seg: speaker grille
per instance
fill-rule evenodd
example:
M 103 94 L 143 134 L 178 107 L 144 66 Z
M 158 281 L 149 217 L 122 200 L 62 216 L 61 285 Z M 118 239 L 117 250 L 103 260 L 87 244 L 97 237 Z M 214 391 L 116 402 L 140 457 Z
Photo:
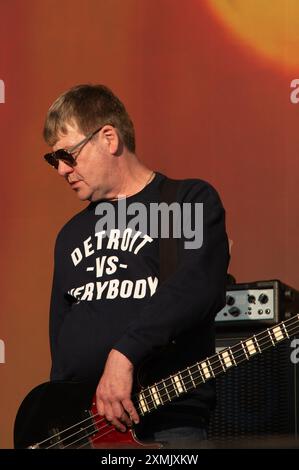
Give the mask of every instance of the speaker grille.
M 209 437 L 213 439 L 238 439 L 248 436 L 262 437 L 276 435 L 297 434 L 297 427 L 296 366 L 290 362 L 290 341 L 288 340 L 256 357 L 250 359 L 250 361 L 242 364 L 220 376 L 216 379 L 217 401 L 217 407 L 212 415 L 209 430 Z M 221 345 L 217 340 L 218 346 L 226 347 L 231 345 L 224 338 Z

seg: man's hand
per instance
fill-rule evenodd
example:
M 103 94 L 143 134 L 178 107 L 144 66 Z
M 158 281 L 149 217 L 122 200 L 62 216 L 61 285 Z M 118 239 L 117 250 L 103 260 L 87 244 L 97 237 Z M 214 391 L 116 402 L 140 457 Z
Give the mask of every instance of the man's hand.
M 103 374 L 100 380 L 96 391 L 97 407 L 99 414 L 103 416 L 117 428 L 121 431 L 125 431 L 127 426 L 132 426 L 132 421 L 137 424 L 139 421 L 139 417 L 131 399 L 131 395 L 133 380 L 133 365 L 126 356 L 116 350 L 112 349 L 108 356 Z

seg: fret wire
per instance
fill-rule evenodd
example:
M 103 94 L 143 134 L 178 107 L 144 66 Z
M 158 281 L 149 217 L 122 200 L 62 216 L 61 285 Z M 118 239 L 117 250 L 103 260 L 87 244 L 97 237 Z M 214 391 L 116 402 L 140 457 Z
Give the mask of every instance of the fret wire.
M 226 372 L 227 369 L 225 367 L 222 361 L 222 358 L 221 353 L 217 353 L 219 360 L 220 363 L 224 372 Z
M 176 387 L 173 381 L 173 377 L 171 375 L 171 379 L 174 391 L 175 391 L 177 398 L 179 395 L 177 391 Z
M 229 347 L 221 351 L 221 357 L 223 361 L 225 367 L 225 371 L 226 371 L 231 367 L 232 367 L 237 364 L 236 363 L 234 358 L 234 354 L 231 348 Z
M 229 347 L 226 349 L 228 349 L 230 356 L 235 366 L 237 365 L 237 363 L 235 359 L 235 353 L 233 351 L 233 347 Z
M 264 343 L 266 343 L 268 348 L 269 345 L 273 346 L 273 341 L 271 341 L 269 335 L 268 330 L 265 334 L 265 332 L 263 332 L 256 335 L 261 337 L 259 341 L 255 337 L 259 350 L 262 351 L 261 347 L 259 346 L 263 346 L 262 342 L 260 341 L 265 340 Z M 241 354 L 238 353 L 241 353 L 242 351 L 244 355 L 247 359 L 248 357 L 246 350 L 244 351 L 245 347 L 242 341 L 236 345 L 235 344 L 234 349 L 236 349 L 236 354 L 237 352 L 238 354 L 239 358 Z M 231 348 L 227 348 L 216 355 L 218 356 L 217 360 L 218 362 L 219 356 L 219 355 L 226 351 L 226 352 Z M 283 325 L 284 329 L 286 329 L 286 327 L 282 322 L 279 326 Z M 249 338 L 248 339 L 248 340 L 253 339 L 253 337 Z M 297 318 L 295 323 L 299 323 L 298 322 Z M 242 350 L 237 348 L 242 347 Z M 283 339 L 281 337 L 280 341 Z M 297 316 L 299 317 L 299 313 Z
M 143 413 L 146 413 L 149 409 L 148 405 L 145 398 L 143 391 L 142 390 L 139 394 L 139 401 L 141 408 L 142 406 Z
M 199 373 L 198 365 L 192 365 L 194 366 L 190 366 L 185 370 L 189 369 L 189 374 L 192 378 L 193 380 L 192 384 L 193 382 L 195 385 L 195 387 L 197 387 L 203 383 L 203 381 L 200 374 Z M 193 372 L 192 370 L 193 368 Z
M 191 373 L 194 377 L 194 373 L 195 375 L 198 371 L 198 367 L 197 362 L 195 365 L 194 363 L 191 367 L 190 365 L 189 368 L 191 372 Z
M 203 382 L 205 383 L 205 379 L 204 378 L 200 367 L 200 363 L 197 362 L 197 366 L 201 376 Z
M 211 372 L 212 376 L 215 377 L 215 375 L 209 359 L 208 357 L 206 361 L 207 362 Z
M 231 347 L 228 348 L 233 361 L 235 366 L 237 365 L 237 363 L 235 359 L 235 354 L 233 352 Z
M 159 400 L 160 400 L 162 405 L 164 404 L 162 399 L 161 394 L 159 390 L 158 384 L 155 383 L 154 386 L 155 387 L 157 392 L 156 392 L 158 396 Z
M 141 406 L 141 403 L 138 403 L 137 407 L 138 407 L 139 412 L 143 417 L 145 413 L 144 412 Z
M 257 341 L 256 335 L 253 335 L 253 337 L 257 346 L 257 347 L 259 351 L 260 354 L 262 352 L 260 347 L 259 344 L 258 339 Z
M 171 401 L 171 398 L 168 392 L 168 390 L 165 384 L 165 382 L 166 381 L 162 380 L 162 384 L 163 386 L 166 391 L 167 397 L 168 397 L 168 401 Z
M 140 392 L 137 398 L 137 404 L 139 405 L 137 405 L 142 415 L 144 415 L 144 412 L 142 408 L 140 397 L 141 393 L 140 395 Z
M 275 342 L 274 342 L 270 331 L 269 328 L 267 330 L 270 338 L 273 345 L 274 346 L 275 346 Z
M 146 387 L 143 391 L 144 397 L 146 401 L 150 404 L 151 400 L 152 402 L 151 394 L 149 388 L 150 387 Z
M 140 403 L 144 402 L 143 403 L 144 408 L 148 409 L 148 405 L 147 401 L 145 397 L 144 391 L 140 394 L 142 402 Z
M 176 389 L 178 392 L 180 394 L 184 392 L 184 388 L 182 383 L 180 379 L 180 371 L 175 375 L 173 375 L 173 381 L 175 385 Z
M 243 362 L 242 360 L 241 362 Z
M 187 368 L 190 378 L 191 378 L 191 382 L 192 382 L 194 388 L 196 388 L 196 383 L 194 381 L 189 367 Z
M 204 375 L 206 380 L 209 380 L 211 378 L 211 374 L 209 370 L 208 364 L 207 363 L 207 359 L 204 359 L 206 360 L 200 362 L 201 370 L 203 374 Z
M 241 344 L 245 355 L 247 360 L 249 359 L 249 358 L 246 351 L 245 347 L 243 343 L 243 341 L 241 341 L 241 343 L 239 344 Z
M 172 399 L 177 397 L 177 395 L 176 393 L 173 385 L 171 376 L 165 381 L 165 385 L 167 386 L 169 394 L 171 398 L 171 401 Z M 167 383 L 168 381 L 168 385 Z
M 283 331 L 280 325 L 275 326 L 277 327 L 272 328 L 272 332 L 277 343 L 285 339 L 284 334 L 283 336 Z
M 249 357 L 251 357 L 257 353 L 257 349 L 254 343 L 254 341 L 252 337 L 247 339 L 244 342 L 247 349 L 247 350 Z
M 284 322 L 282 322 L 282 325 L 286 334 L 287 338 L 289 338 L 289 336 L 286 328 Z
M 182 378 L 182 374 L 180 371 L 178 375 L 180 377 L 183 388 L 186 393 L 188 390 L 186 388 L 183 377 Z
M 157 407 L 152 391 L 152 387 L 149 387 L 149 391 L 153 404 L 156 409 Z
M 266 333 L 263 338 L 263 342 L 259 341 L 260 346 L 262 351 L 266 348 L 271 347 L 273 347 L 273 343 L 269 335 L 268 331 L 266 331 Z
M 190 378 L 189 368 L 185 368 L 187 369 L 182 370 L 181 374 L 184 387 L 186 391 L 189 391 L 193 389 L 194 387 L 193 380 L 192 382 L 191 376 Z M 191 381 L 189 380 L 191 379 Z
M 195 382 L 197 387 L 204 383 L 201 375 L 200 374 L 195 377 L 194 378 L 194 382 Z M 195 372 L 198 373 L 198 372 L 199 371 Z M 196 382 L 197 381 L 199 382 Z
M 277 342 L 284 340 L 283 329 L 286 333 L 286 336 L 289 337 L 289 334 L 295 334 L 298 332 L 299 318 L 299 313 L 289 321 L 287 326 L 283 322 L 275 326 L 276 333 L 272 332 L 274 336 L 276 334 L 275 338 Z M 271 347 L 276 344 L 273 340 L 272 334 L 270 332 L 268 328 L 266 332 L 262 332 L 256 335 L 261 338 L 258 341 L 255 335 L 252 337 L 245 340 L 248 342 L 254 340 L 257 345 L 260 352 L 261 352 L 263 347 L 265 347 L 265 343 L 267 348 Z M 181 378 L 183 378 L 182 374 L 185 372 L 191 377 L 192 385 L 196 384 L 196 381 L 201 378 L 199 381 L 199 385 L 203 381 L 205 382 L 201 368 L 199 367 L 199 363 L 196 363 L 196 365 L 190 366 L 178 374 L 181 374 Z M 242 340 L 237 346 L 236 344 L 235 348 L 242 346 L 236 353 L 243 353 L 239 355 L 238 362 L 243 362 L 243 360 L 240 360 L 240 356 L 244 355 L 246 359 L 250 359 L 249 358 Z M 212 367 L 211 361 L 217 362 L 223 367 L 223 363 L 219 359 L 219 354 L 216 354 L 209 359 L 210 367 Z M 191 368 L 194 368 L 196 372 L 201 374 L 196 377 L 191 374 Z M 160 382 L 162 382 L 170 401 L 171 399 L 164 381 Z M 234 356 L 231 351 L 230 354 L 235 364 L 237 364 Z M 174 390 L 175 390 L 172 382 L 170 382 Z M 183 384 L 186 390 L 186 383 Z M 291 326 L 295 333 L 291 331 Z M 264 340 L 264 343 L 262 344 L 261 340 Z M 228 347 L 225 351 L 230 350 Z M 201 362 L 207 362 L 207 358 L 206 360 Z M 159 382 L 156 386 L 159 386 Z M 287 330 L 288 327 L 290 331 Z M 150 409 L 150 406 L 147 407 Z
M 181 370 L 183 371 L 179 371 L 177 375 L 179 376 L 182 384 L 182 386 L 185 392 L 187 392 L 193 388 L 193 383 L 190 383 L 190 379 L 189 368 L 187 367 L 188 368 Z

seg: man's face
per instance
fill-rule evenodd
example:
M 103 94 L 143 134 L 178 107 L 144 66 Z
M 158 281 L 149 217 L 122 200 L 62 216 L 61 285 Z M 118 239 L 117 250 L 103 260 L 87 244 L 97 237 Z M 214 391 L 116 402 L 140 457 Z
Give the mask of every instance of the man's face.
M 64 177 L 72 189 L 76 192 L 79 199 L 94 201 L 105 197 L 112 169 L 111 166 L 111 156 L 105 152 L 105 148 L 103 139 L 99 132 L 95 137 L 74 151 L 73 155 L 76 159 L 76 163 L 73 167 L 63 161 L 59 160 L 58 172 L 60 176 Z M 59 134 L 58 139 L 53 148 L 54 151 L 61 149 L 70 149 L 86 137 L 75 124 L 66 124 L 67 134 Z

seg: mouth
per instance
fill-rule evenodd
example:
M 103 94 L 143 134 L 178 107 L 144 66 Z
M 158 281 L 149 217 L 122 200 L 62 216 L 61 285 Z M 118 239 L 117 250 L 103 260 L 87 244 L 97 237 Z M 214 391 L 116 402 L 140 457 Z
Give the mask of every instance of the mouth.
M 81 181 L 82 180 L 78 180 L 76 181 L 69 181 L 70 186 L 73 188 L 75 188 Z

